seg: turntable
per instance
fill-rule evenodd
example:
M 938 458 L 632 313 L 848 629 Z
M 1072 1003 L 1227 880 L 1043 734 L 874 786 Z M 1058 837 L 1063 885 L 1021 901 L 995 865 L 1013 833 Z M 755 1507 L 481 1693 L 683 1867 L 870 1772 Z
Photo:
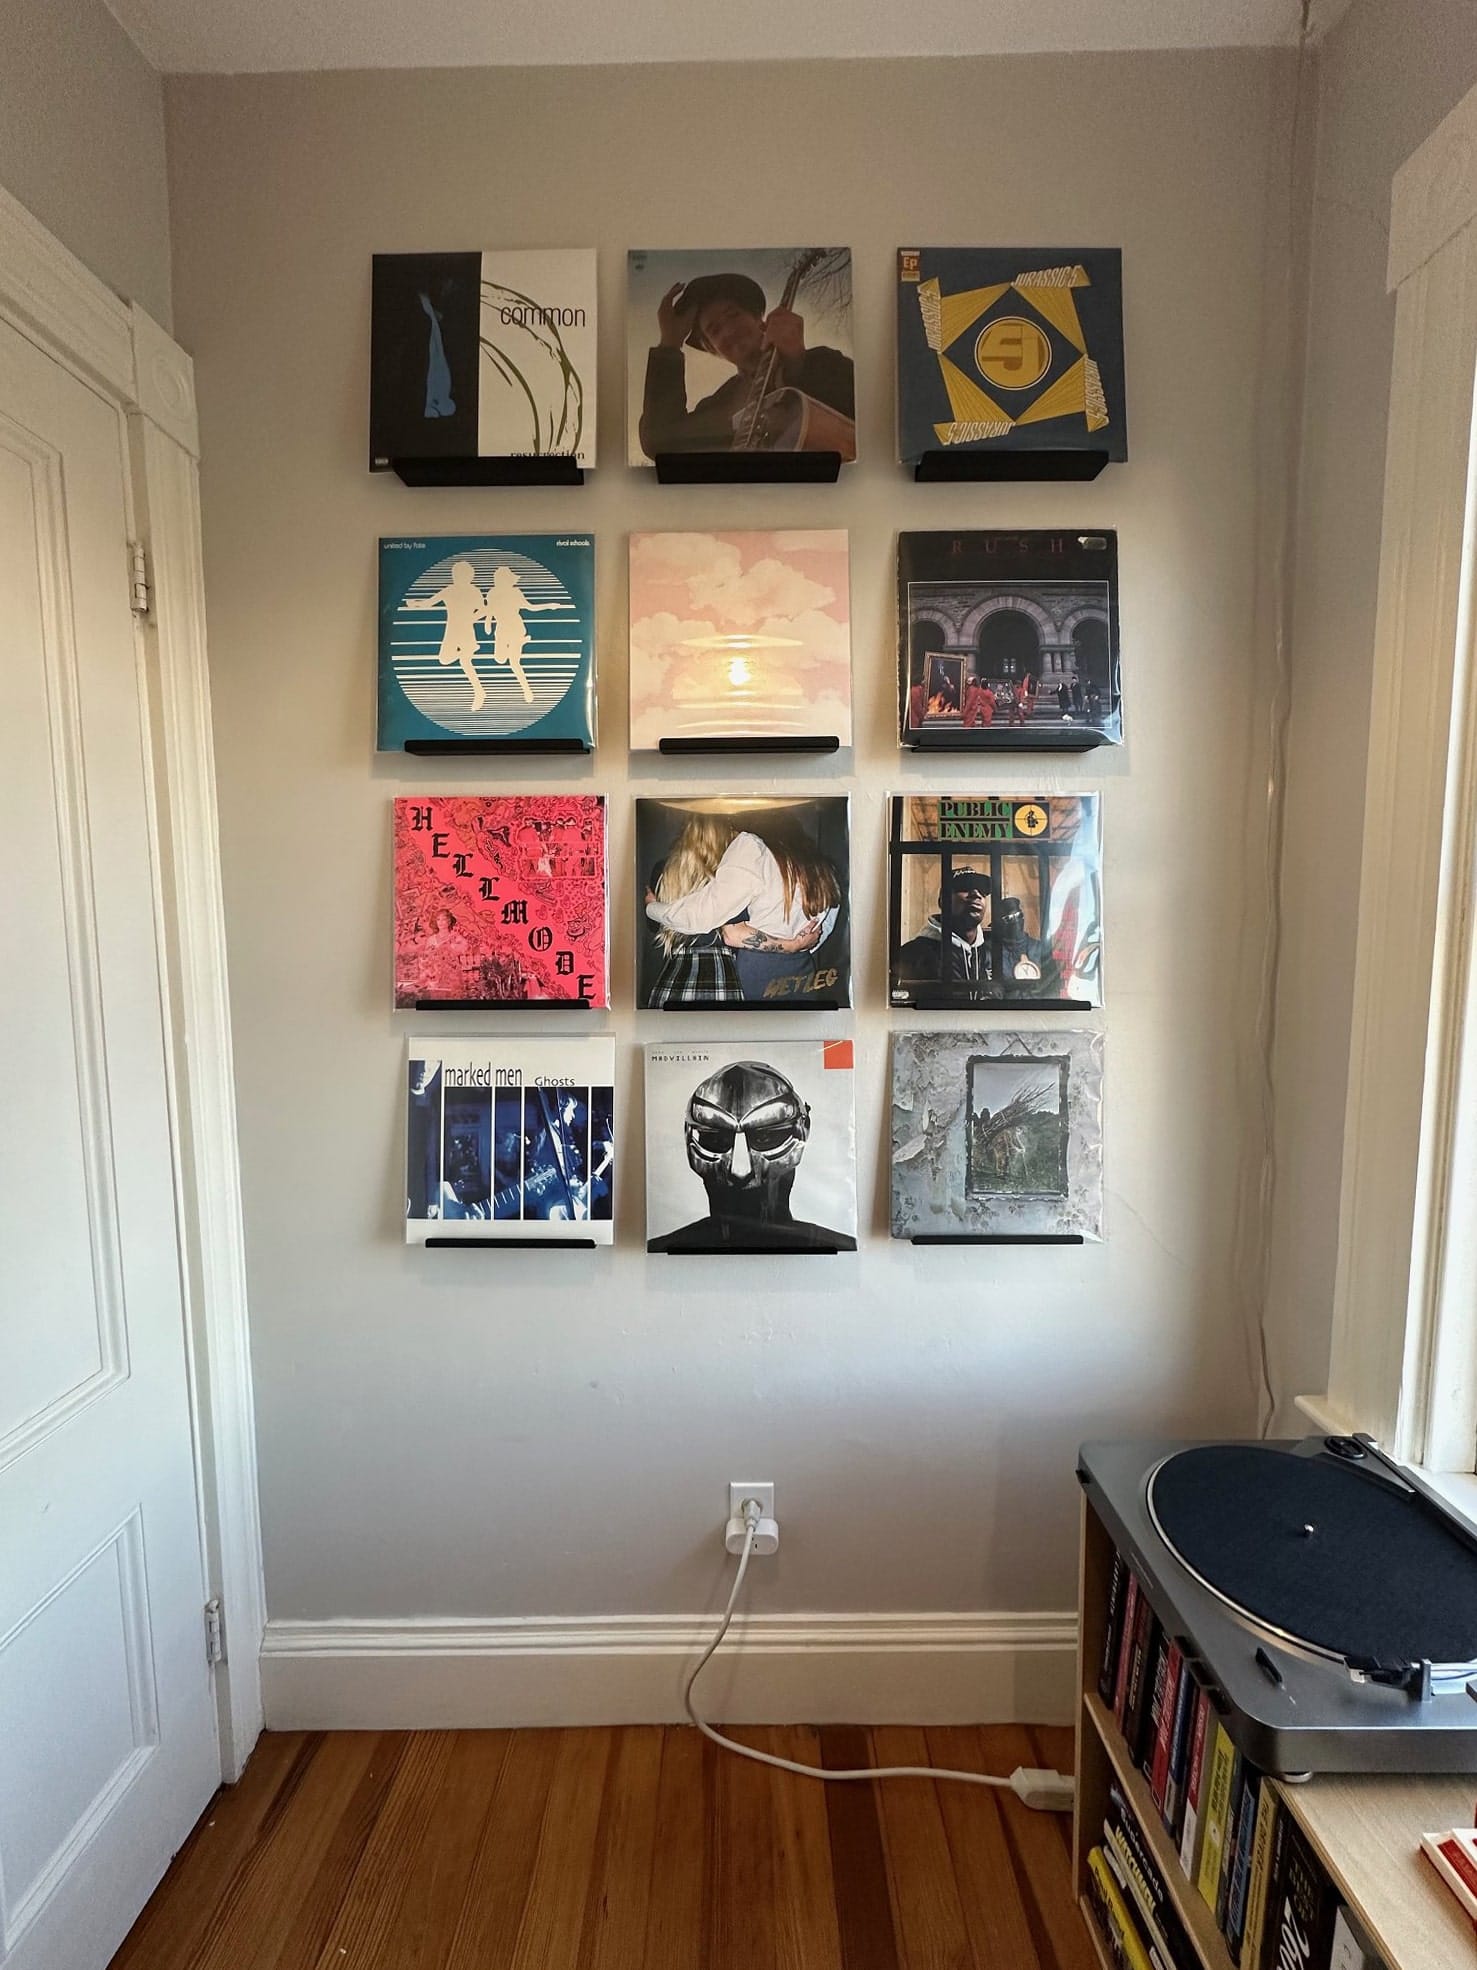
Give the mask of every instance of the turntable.
M 1235 1745 L 1256 1767 L 1286 1777 L 1316 1772 L 1477 1772 L 1477 1535 L 1436 1496 L 1362 1437 L 1314 1437 L 1298 1441 L 1194 1444 L 1090 1443 L 1079 1451 L 1078 1472 L 1091 1511 L 1136 1573 L 1160 1621 L 1193 1663 Z

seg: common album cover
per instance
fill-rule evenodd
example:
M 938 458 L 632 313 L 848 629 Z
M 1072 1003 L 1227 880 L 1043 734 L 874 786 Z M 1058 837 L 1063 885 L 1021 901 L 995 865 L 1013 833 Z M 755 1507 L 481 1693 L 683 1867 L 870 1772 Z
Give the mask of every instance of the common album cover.
M 647 1249 L 652 1252 L 762 1251 L 790 1252 L 855 1250 L 857 1242 L 852 1041 L 762 1041 L 731 1044 L 648 1045 L 645 1051 Z
M 851 253 L 845 246 L 742 249 L 640 250 L 629 252 L 627 302 L 629 463 L 642 466 L 663 454 L 741 450 L 836 452 L 845 462 L 856 458 Z
M 1127 457 L 1120 252 L 1117 248 L 904 248 L 898 252 L 897 313 L 899 459 L 909 464 L 933 450 L 1097 450 L 1118 461 Z
M 1030 1032 L 907 1032 L 893 1035 L 891 1099 L 892 1236 L 897 1239 L 970 1236 L 1099 1241 L 1103 1236 L 1102 1039 L 1096 1032 L 1039 1030 Z
M 832 1009 L 850 1005 L 849 804 L 847 797 L 718 797 L 636 800 L 637 1004 L 640 1009 L 720 1008 L 759 1004 Z
M 595 464 L 596 406 L 596 252 L 593 248 L 375 255 L 372 266 L 370 469 L 382 469 L 399 459 L 566 456 L 587 469 Z
M 895 795 L 890 802 L 889 859 L 889 998 L 894 1005 L 925 1008 L 1030 1004 L 1069 1010 L 1102 1004 L 1101 838 L 1098 795 L 1016 794 Z
M 409 796 L 394 801 L 394 1000 L 396 1007 L 429 1009 L 435 1005 L 584 1002 L 595 1008 L 608 1006 L 606 813 L 603 795 L 569 793 L 557 795 Z
M 897 591 L 901 743 L 907 748 L 950 750 L 1072 750 L 1121 741 L 1116 533 L 990 531 L 901 533 L 898 540 Z
M 843 529 L 788 531 L 635 533 L 629 543 L 630 747 L 650 750 L 671 738 L 712 739 L 787 736 L 833 737 L 843 746 L 851 744 L 851 662 L 848 535 Z
M 614 1130 L 614 1040 L 608 1036 L 530 1040 L 411 1038 L 408 1043 L 406 1153 L 406 1241 L 413 1244 L 429 1239 L 550 1241 L 569 1236 L 571 1225 L 598 1245 L 613 1244 Z
M 589 749 L 594 743 L 594 542 L 589 535 L 464 535 L 380 540 L 379 550 L 378 750 L 402 750 L 408 741 L 572 740 Z

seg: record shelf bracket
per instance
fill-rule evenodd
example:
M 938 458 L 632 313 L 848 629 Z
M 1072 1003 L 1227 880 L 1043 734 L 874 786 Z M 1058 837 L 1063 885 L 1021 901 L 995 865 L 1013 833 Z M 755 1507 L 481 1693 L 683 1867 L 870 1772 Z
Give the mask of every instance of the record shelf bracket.
M 828 1244 L 807 1245 L 803 1246 L 784 1244 L 728 1244 L 716 1242 L 698 1245 L 686 1245 L 677 1250 L 670 1250 L 658 1255 L 673 1257 L 712 1255 L 723 1256 L 834 1256 L 854 1248 Z
M 976 999 L 964 999 L 958 996 L 919 994 L 892 1001 L 899 1010 L 920 1011 L 996 1011 L 1013 1010 L 1036 1011 L 1090 1011 L 1095 1009 L 1093 1002 L 1085 999 L 1031 997 L 1024 994 Z M 1029 1060 L 1035 1057 L 1025 1054 L 1006 1054 L 1000 1058 Z
M 1064 1245 L 1081 1246 L 1086 1243 L 1082 1234 L 1048 1233 L 950 1233 L 946 1234 L 913 1234 L 908 1242 L 919 1247 L 975 1245 Z
M 703 1003 L 675 1003 L 657 1007 L 645 1006 L 637 1010 L 671 1013 L 697 1012 L 709 1015 L 716 1013 L 760 1011 L 794 1011 L 837 1012 L 849 1009 L 833 998 L 814 998 L 807 995 L 749 1001 L 731 1000 L 715 1004 Z
M 1103 449 L 1065 448 L 1053 449 L 967 451 L 932 449 L 922 452 L 914 464 L 914 480 L 919 483 L 958 482 L 1088 481 L 1096 478 L 1110 461 L 1109 453 Z
M 469 1249 L 478 1251 L 509 1250 L 545 1251 L 550 1250 L 596 1250 L 598 1244 L 593 1238 L 563 1237 L 543 1239 L 523 1238 L 465 1238 L 431 1237 L 422 1241 L 427 1250 Z
M 538 1000 L 516 1000 L 441 998 L 418 998 L 414 1003 L 415 1012 L 469 1011 L 477 1013 L 531 1011 L 587 1011 L 592 1009 L 592 1001 L 587 997 Z
M 1055 727 L 1045 728 L 1022 727 L 1004 727 L 1000 739 L 981 744 L 977 733 L 970 739 L 950 733 L 930 734 L 924 731 L 902 741 L 903 748 L 916 753 L 947 752 L 971 753 L 979 756 L 1002 752 L 1083 752 L 1114 741 L 1099 731 L 1088 727 Z
M 737 449 L 707 452 L 658 452 L 653 459 L 658 483 L 675 485 L 720 484 L 834 483 L 839 479 L 842 455 L 834 451 L 770 451 L 754 449 Z
M 388 464 L 405 485 L 412 487 L 571 487 L 585 484 L 585 471 L 571 454 L 531 454 L 513 456 L 393 458 Z
M 587 741 L 572 737 L 524 738 L 510 737 L 499 739 L 408 739 L 403 742 L 402 751 L 415 756 L 436 757 L 515 755 L 589 755 L 594 747 Z
M 723 737 L 664 737 L 658 743 L 658 750 L 664 755 L 689 755 L 706 756 L 774 753 L 795 754 L 829 754 L 841 750 L 841 741 L 834 735 L 735 735 Z

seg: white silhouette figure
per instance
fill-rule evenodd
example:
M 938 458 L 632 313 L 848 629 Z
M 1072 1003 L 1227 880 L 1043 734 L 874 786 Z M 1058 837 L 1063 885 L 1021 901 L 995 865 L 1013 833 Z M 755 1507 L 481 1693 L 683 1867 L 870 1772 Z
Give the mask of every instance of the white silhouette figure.
M 563 606 L 558 602 L 535 603 L 527 599 L 512 568 L 504 564 L 495 569 L 492 585 L 487 592 L 482 621 L 494 638 L 493 658 L 495 662 L 509 666 L 525 701 L 532 704 L 534 695 L 521 663 L 527 641 L 526 627 L 522 618 L 525 613 L 556 611 Z
M 453 564 L 451 584 L 431 596 L 420 598 L 406 596 L 405 607 L 414 610 L 443 609 L 446 615 L 446 625 L 438 661 L 444 665 L 459 664 L 472 687 L 472 712 L 479 711 L 485 703 L 486 693 L 477 675 L 474 661 L 478 653 L 477 623 L 483 612 L 483 597 L 474 580 L 475 569 L 470 561 L 458 560 Z

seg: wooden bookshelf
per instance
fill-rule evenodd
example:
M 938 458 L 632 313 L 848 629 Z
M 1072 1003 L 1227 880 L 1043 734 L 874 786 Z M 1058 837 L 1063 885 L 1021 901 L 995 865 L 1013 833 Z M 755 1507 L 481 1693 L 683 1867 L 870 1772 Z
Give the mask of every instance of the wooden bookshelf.
M 1421 1833 L 1477 1822 L 1477 1777 L 1324 1776 L 1298 1784 L 1275 1781 L 1280 1802 L 1294 1817 L 1389 1970 L 1477 1970 L 1477 1932 L 1418 1849 Z M 1073 1849 L 1074 1889 L 1098 1955 L 1108 1970 L 1114 1967 L 1088 1896 L 1087 1853 L 1099 1841 L 1111 1783 L 1125 1794 L 1204 1970 L 1236 1970 L 1213 1914 L 1183 1872 L 1142 1773 L 1135 1768 L 1114 1716 L 1098 1695 L 1097 1683 L 1113 1549 L 1110 1536 L 1084 1500 L 1080 1568 L 1076 1806 Z

